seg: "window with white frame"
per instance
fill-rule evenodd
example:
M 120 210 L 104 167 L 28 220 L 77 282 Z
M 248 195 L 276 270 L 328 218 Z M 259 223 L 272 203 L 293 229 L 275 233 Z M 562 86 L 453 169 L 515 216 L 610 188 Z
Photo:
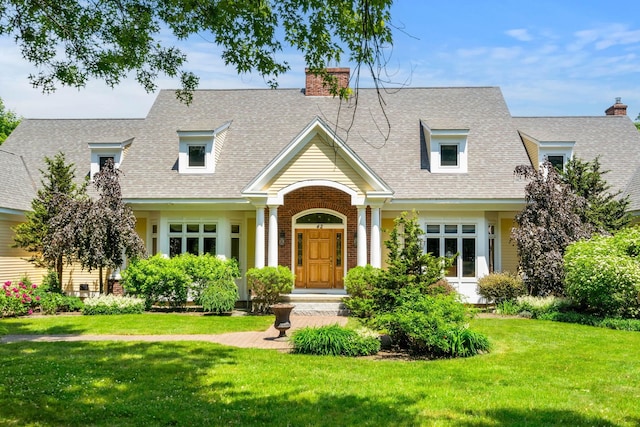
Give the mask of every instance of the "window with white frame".
M 467 173 L 468 167 L 468 146 L 467 141 L 468 129 L 431 129 L 426 126 L 426 140 L 431 172 L 436 173 Z
M 179 141 L 178 172 L 181 174 L 209 174 L 215 172 L 216 159 L 219 154 L 226 136 L 225 130 L 229 128 L 231 122 L 227 122 L 216 129 L 210 130 L 178 130 Z
M 90 176 L 92 179 L 94 175 L 102 170 L 108 160 L 112 161 L 115 168 L 119 168 L 124 156 L 125 149 L 132 143 L 133 138 L 122 142 L 93 142 L 88 144 L 91 154 Z
M 231 224 L 231 258 L 235 259 L 240 265 L 240 248 L 241 228 L 240 224 Z
M 209 130 L 207 131 L 178 131 L 179 139 L 179 147 L 178 170 L 180 174 L 193 174 L 214 173 L 215 167 L 214 154 L 213 154 L 215 139 L 215 130 Z
M 476 265 L 477 253 L 477 228 L 476 224 L 464 223 L 428 223 L 426 227 L 426 244 L 425 251 L 437 257 L 444 256 L 450 258 L 456 256 L 453 264 L 447 271 L 445 276 L 451 278 L 475 278 L 477 269 Z
M 206 254 L 216 255 L 217 227 L 217 223 L 201 222 L 169 222 L 169 256 L 172 257 L 185 253 L 190 253 L 195 255 Z

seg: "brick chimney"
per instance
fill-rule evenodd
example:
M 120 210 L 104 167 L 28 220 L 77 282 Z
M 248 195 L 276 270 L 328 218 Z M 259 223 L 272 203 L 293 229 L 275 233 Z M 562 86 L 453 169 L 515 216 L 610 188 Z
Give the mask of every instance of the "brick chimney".
M 306 75 L 305 96 L 332 96 L 329 86 L 324 81 L 321 75 L 315 76 L 308 68 L 304 70 Z M 345 88 L 349 86 L 350 68 L 327 68 L 328 74 L 336 77 L 340 88 Z
M 615 104 L 610 107 L 605 111 L 606 115 L 626 115 L 627 113 L 627 105 L 621 103 L 621 99 L 620 97 L 616 97 L 615 102 Z

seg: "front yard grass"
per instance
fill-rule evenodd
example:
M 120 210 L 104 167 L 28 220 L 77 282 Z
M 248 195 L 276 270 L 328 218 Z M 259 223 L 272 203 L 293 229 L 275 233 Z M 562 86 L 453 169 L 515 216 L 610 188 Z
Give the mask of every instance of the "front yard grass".
M 285 354 L 273 350 L 241 349 L 200 342 L 139 343 L 133 342 L 95 342 L 19 343 L 0 345 L 0 397 L 0 425 L 138 426 L 142 425 L 335 426 L 416 426 L 638 426 L 640 422 L 640 334 L 571 324 L 510 318 L 475 319 L 470 327 L 488 335 L 493 345 L 492 353 L 465 359 L 422 361 L 379 360 Z M 231 323 L 242 318 L 226 318 Z M 0 326 L 12 323 L 2 319 Z M 198 322 L 198 317 L 184 316 Z
M 193 334 L 220 334 L 228 332 L 253 331 L 266 330 L 274 321 L 274 316 L 217 316 L 186 314 L 177 314 L 145 313 L 143 314 L 111 315 L 68 315 L 23 317 L 0 319 L 0 335 L 13 334 L 111 334 L 134 335 Z

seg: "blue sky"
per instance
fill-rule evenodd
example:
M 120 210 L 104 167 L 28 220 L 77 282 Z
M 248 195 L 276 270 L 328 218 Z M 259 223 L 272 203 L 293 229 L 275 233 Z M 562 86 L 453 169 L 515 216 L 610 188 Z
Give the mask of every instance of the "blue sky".
M 636 2 L 621 0 L 610 2 L 590 0 L 540 0 L 529 2 L 525 0 L 443 1 L 396 1 L 392 8 L 392 24 L 399 29 L 394 32 L 394 46 L 386 52 L 389 58 L 386 69 L 392 82 L 415 87 L 459 86 L 500 86 L 513 116 L 602 115 L 618 96 L 629 106 L 628 114 L 634 120 L 640 112 L 640 13 Z M 155 98 L 155 94 L 147 94 L 130 79 L 113 90 L 100 82 L 92 82 L 83 90 L 64 88 L 51 95 L 44 95 L 29 85 L 26 77 L 34 69 L 22 60 L 19 52 L 11 40 L 3 37 L 0 41 L 0 96 L 7 107 L 21 116 L 45 118 L 102 117 L 144 117 Z M 263 78 L 253 75 L 239 75 L 222 64 L 215 47 L 203 37 L 195 37 L 181 46 L 189 56 L 188 68 L 201 76 L 200 88 L 266 88 Z M 288 50 L 281 55 L 291 63 L 292 71 L 278 80 L 283 88 L 298 88 L 304 85 L 304 64 L 299 54 Z M 159 88 L 177 88 L 178 82 L 161 78 Z M 370 80 L 363 78 L 362 86 L 370 86 Z M 330 65 L 350 66 L 346 63 Z

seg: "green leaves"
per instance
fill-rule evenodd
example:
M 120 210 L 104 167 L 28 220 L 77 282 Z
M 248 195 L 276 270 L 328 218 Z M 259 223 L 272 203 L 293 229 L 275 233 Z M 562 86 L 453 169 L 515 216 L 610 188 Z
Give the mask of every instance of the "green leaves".
M 17 127 L 20 122 L 20 120 L 13 111 L 5 109 L 2 99 L 0 97 L 0 145 L 4 142 L 12 131 Z
M 111 86 L 116 85 L 131 72 L 135 73 L 137 82 L 148 91 L 154 91 L 159 75 L 180 76 L 182 87 L 177 94 L 184 102 L 191 102 L 191 92 L 197 87 L 198 77 L 186 69 L 187 57 L 172 44 L 171 36 L 180 41 L 196 34 L 222 48 L 221 60 L 239 73 L 258 72 L 271 87 L 277 87 L 277 78 L 290 69 L 289 62 L 279 57 L 285 43 L 301 52 L 309 68 L 320 70 L 331 64 L 343 61 L 343 55 L 348 53 L 348 59 L 373 71 L 385 66 L 380 50 L 393 41 L 389 25 L 391 0 L 302 0 L 256 1 L 251 0 L 204 2 L 185 0 L 158 1 L 148 0 L 110 0 L 99 2 L 80 2 L 76 0 L 62 0 L 46 3 L 31 1 L 7 0 L 0 5 L 0 34 L 15 37 L 24 58 L 36 66 L 38 72 L 30 76 L 32 84 L 46 92 L 54 91 L 57 85 L 83 87 L 89 79 L 99 79 Z M 343 97 L 349 95 L 327 80 L 334 94 Z

